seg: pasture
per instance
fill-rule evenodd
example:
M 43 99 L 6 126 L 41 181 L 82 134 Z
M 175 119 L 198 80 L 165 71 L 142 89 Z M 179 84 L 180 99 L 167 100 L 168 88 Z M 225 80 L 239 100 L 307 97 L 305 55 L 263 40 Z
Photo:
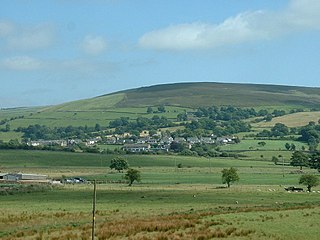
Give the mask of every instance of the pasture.
M 276 123 L 282 123 L 291 128 L 294 127 L 301 127 L 307 125 L 308 123 L 313 121 L 313 122 L 317 123 L 320 119 L 320 111 L 315 111 L 317 112 L 300 112 L 286 115 L 278 117 L 273 118 L 270 122 L 262 122 L 254 124 L 253 125 L 254 127 L 263 128 L 269 128 L 273 127 Z
M 283 190 L 285 186 L 298 185 L 299 174 L 290 173 L 298 168 L 288 166 L 274 165 L 271 161 L 258 159 L 211 158 L 189 157 L 170 155 L 124 155 L 130 166 L 141 171 L 142 181 L 130 187 L 124 181 L 123 174 L 108 168 L 113 155 L 35 151 L 1 150 L 0 155 L 0 172 L 28 172 L 46 174 L 55 179 L 59 179 L 63 176 L 74 177 L 83 177 L 90 180 L 97 179 L 101 184 L 97 184 L 97 198 L 96 239 L 210 239 L 218 237 L 227 237 L 233 239 L 306 239 L 317 239 L 320 197 L 320 187 L 315 187 L 313 193 L 290 193 Z M 93 186 L 89 184 L 70 184 L 51 188 L 47 190 L 0 196 L 0 238 L 5 239 L 91 239 L 91 215 Z M 241 180 L 227 189 L 221 182 L 221 169 L 232 166 L 237 168 Z M 317 174 L 315 170 L 305 169 L 306 172 Z M 296 231 L 292 231 L 293 224 Z M 181 168 L 176 167 L 180 163 Z

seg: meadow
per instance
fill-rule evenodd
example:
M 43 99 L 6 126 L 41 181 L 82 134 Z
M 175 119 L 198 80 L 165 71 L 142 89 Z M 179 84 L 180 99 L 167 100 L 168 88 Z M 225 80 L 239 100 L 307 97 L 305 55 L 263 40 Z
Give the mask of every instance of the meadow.
M 269 160 L 238 158 L 208 158 L 167 155 L 126 155 L 129 165 L 141 172 L 142 181 L 129 187 L 123 177 L 124 173 L 112 170 L 108 167 L 114 155 L 36 151 L 0 150 L 0 172 L 22 172 L 48 174 L 50 178 L 59 179 L 63 176 L 74 177 L 83 177 L 89 180 L 98 179 L 97 194 L 96 239 L 209 239 L 216 238 L 247 239 L 306 239 L 317 239 L 318 235 L 320 208 L 320 187 L 314 187 L 314 192 L 290 193 L 284 190 L 285 186 L 297 186 L 300 175 L 291 173 L 298 168 L 285 165 L 275 165 Z M 93 188 L 92 184 L 72 184 L 53 187 L 46 190 L 0 196 L 0 239 L 91 239 L 91 217 Z M 232 166 L 237 168 L 241 180 L 227 188 L 221 182 L 221 170 Z M 315 170 L 305 169 L 305 172 L 317 174 Z M 176 167 L 180 163 L 181 168 Z

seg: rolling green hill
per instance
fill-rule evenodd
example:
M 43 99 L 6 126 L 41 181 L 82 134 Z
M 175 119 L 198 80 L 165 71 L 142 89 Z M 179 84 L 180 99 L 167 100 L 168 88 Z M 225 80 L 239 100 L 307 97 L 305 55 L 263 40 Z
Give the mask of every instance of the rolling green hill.
M 241 84 L 222 83 L 180 83 L 176 84 L 169 84 L 146 87 L 120 92 L 126 96 L 115 105 L 118 107 L 145 106 L 150 105 L 171 105 L 195 108 L 201 106 L 210 106 L 214 105 L 221 106 L 230 105 L 242 107 L 277 106 L 290 105 L 288 106 L 312 107 L 317 106 L 320 102 L 320 88 L 313 88 L 286 86 L 274 85 Z M 111 95 L 106 95 L 106 97 Z
M 146 110 L 149 105 L 156 110 L 157 106 L 165 105 L 167 112 L 158 114 L 172 119 L 176 118 L 177 114 L 186 110 L 189 111 L 201 106 L 225 106 L 230 105 L 242 107 L 247 107 L 288 110 L 295 108 L 301 108 L 305 109 L 316 108 L 320 107 L 320 88 L 297 87 L 291 86 L 249 84 L 221 83 L 213 83 L 203 82 L 201 83 L 186 83 L 166 84 L 127 90 L 87 99 L 75 101 L 53 106 L 25 109 L 9 109 L 0 111 L 0 120 L 13 118 L 23 115 L 23 118 L 17 118 L 9 121 L 12 129 L 20 126 L 24 127 L 33 124 L 41 124 L 49 126 L 66 126 L 70 125 L 77 126 L 93 126 L 97 123 L 105 125 L 111 120 L 121 117 L 128 117 L 131 119 L 135 119 L 140 116 L 145 116 L 150 117 L 154 114 L 147 114 Z

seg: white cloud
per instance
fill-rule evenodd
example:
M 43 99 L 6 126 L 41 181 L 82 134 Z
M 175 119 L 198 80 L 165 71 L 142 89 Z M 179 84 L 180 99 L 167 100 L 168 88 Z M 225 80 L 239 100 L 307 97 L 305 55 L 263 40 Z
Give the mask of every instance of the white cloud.
M 28 51 L 33 50 L 44 49 L 50 47 L 54 42 L 56 38 L 55 27 L 51 24 L 41 24 L 33 26 L 26 26 L 17 24 L 7 21 L 0 21 L 0 37 L 3 41 L 3 49 L 9 50 L 20 51 Z
M 0 21 L 0 37 L 5 37 L 13 33 L 14 31 L 14 26 L 11 22 L 5 21 Z
M 55 31 L 53 26 L 49 24 L 41 24 L 43 25 L 39 25 L 30 27 L 17 27 L 18 30 L 16 34 L 11 35 L 7 38 L 7 42 L 8 46 L 10 49 L 21 50 L 34 50 L 47 48 L 53 44 L 55 40 Z
M 15 56 L 17 57 L 13 57 L 5 59 L 0 62 L 1 67 L 9 70 L 20 71 L 38 70 L 39 69 L 42 67 L 42 62 L 34 58 L 27 56 Z
M 286 34 L 299 31 L 320 30 L 320 0 L 291 0 L 287 8 L 279 12 L 256 11 L 252 12 L 241 13 L 236 16 L 227 19 L 219 24 L 210 24 L 199 22 L 175 25 L 162 29 L 152 31 L 145 34 L 139 39 L 139 45 L 145 48 L 161 50 L 177 50 L 175 51 L 190 49 L 208 49 L 237 44 L 250 41 L 271 39 Z
M 87 35 L 84 39 L 81 45 L 82 50 L 86 53 L 90 55 L 98 55 L 103 53 L 107 48 L 107 44 L 106 40 L 102 37 L 98 36 L 95 36 Z

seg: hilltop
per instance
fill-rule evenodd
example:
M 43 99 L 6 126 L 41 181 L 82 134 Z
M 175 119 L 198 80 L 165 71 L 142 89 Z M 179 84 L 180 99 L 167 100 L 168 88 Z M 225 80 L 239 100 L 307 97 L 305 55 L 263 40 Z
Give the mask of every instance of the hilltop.
M 218 106 L 252 107 L 257 110 L 262 109 L 280 109 L 288 111 L 292 109 L 303 109 L 306 111 L 320 107 L 320 88 L 272 85 L 226 83 L 198 82 L 200 83 L 186 83 L 164 84 L 121 91 L 88 99 L 80 100 L 52 106 L 32 108 L 12 109 L 1 110 L 1 114 L 0 121 L 4 119 L 8 119 L 12 129 L 20 127 L 26 127 L 33 124 L 39 124 L 51 127 L 68 126 L 93 126 L 97 123 L 105 126 L 110 121 L 122 117 L 127 117 L 130 119 L 135 119 L 140 116 L 152 117 L 153 115 L 147 114 L 147 107 L 150 106 L 155 109 L 162 105 L 166 107 L 166 113 L 157 113 L 157 115 L 166 117 L 170 119 L 176 119 L 178 113 L 194 111 L 197 107 Z
M 265 107 L 280 106 L 305 107 L 311 108 L 320 105 L 320 88 L 300 87 L 276 85 L 243 84 L 233 83 L 216 83 L 203 82 L 199 83 L 183 83 L 165 84 L 139 88 L 122 91 L 101 96 L 89 99 L 71 102 L 49 108 L 48 110 L 103 110 L 113 108 L 121 108 L 140 107 L 166 105 L 167 106 L 175 106 L 191 108 L 196 108 L 202 106 L 213 106 L 211 105 L 222 106 L 231 105 L 241 107 Z

